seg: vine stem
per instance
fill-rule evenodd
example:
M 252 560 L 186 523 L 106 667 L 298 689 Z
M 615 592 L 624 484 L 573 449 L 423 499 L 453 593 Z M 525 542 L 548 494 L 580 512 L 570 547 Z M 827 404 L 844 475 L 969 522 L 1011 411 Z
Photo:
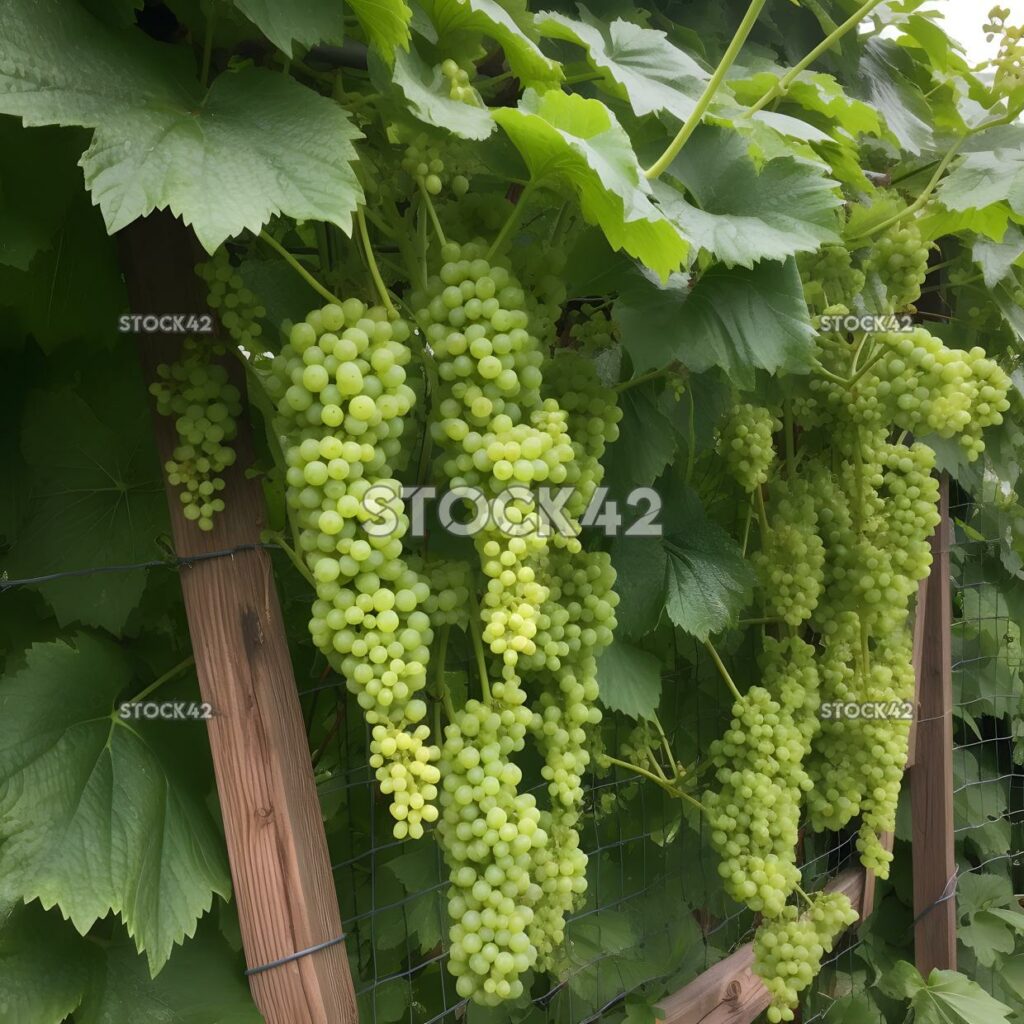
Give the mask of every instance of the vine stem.
M 668 375 L 671 371 L 671 368 L 664 368 L 659 370 L 647 372 L 617 385 L 614 390 L 618 395 L 630 389 L 661 378 Z
M 746 558 L 747 552 L 751 525 L 753 516 L 754 498 L 752 493 L 746 514 L 743 537 L 742 550 L 742 556 Z
M 206 22 L 200 78 L 204 90 L 208 85 L 212 54 L 213 35 L 217 16 L 217 7 L 211 4 L 212 8 L 209 13 Z
M 643 172 L 646 179 L 653 180 L 665 172 L 693 134 L 722 84 L 751 32 L 767 0 L 752 0 L 750 5 L 734 36 L 692 112 L 675 137 L 654 164 Z
M 417 177 L 417 184 L 423 200 L 425 208 L 430 219 L 431 223 L 441 245 L 445 245 L 447 241 L 429 192 L 426 188 L 424 181 L 421 177 Z
M 762 546 L 766 546 L 770 532 L 770 527 L 767 517 L 762 485 L 759 484 L 755 493 L 755 499 L 757 506 L 759 523 L 762 539 Z
M 669 741 L 665 731 L 656 713 L 652 719 L 661 741 L 662 747 L 672 771 L 674 780 L 679 778 L 679 773 L 678 766 Z
M 492 699 L 480 626 L 480 605 L 478 600 L 474 600 L 474 614 L 470 616 L 470 630 L 484 701 L 489 704 Z
M 144 700 L 158 689 L 194 664 L 194 655 L 190 655 L 185 658 L 160 676 L 148 686 L 131 699 L 130 703 L 138 703 Z
M 788 475 L 794 478 L 796 471 L 795 444 L 795 433 L 791 402 L 788 398 L 783 404 L 786 462 Z
M 813 907 L 814 905 L 813 901 L 802 888 L 801 886 L 795 884 L 794 889 L 801 898 L 807 903 L 809 907 Z
M 259 238 L 277 252 L 299 275 L 315 291 L 329 302 L 334 304 L 341 305 L 342 301 L 324 286 L 305 268 L 300 264 L 296 258 L 265 230 L 260 230 Z
M 721 676 L 736 700 L 741 701 L 743 698 L 721 658 L 710 639 L 707 639 L 704 644 Z
M 610 755 L 604 755 L 607 762 L 642 776 L 653 782 L 671 795 L 689 803 L 702 813 L 706 813 L 706 809 L 700 801 L 679 789 L 669 781 L 637 765 Z
M 527 200 L 537 186 L 531 180 L 524 188 L 513 208 L 487 253 L 487 259 L 492 260 L 500 251 L 519 222 L 525 209 Z
M 283 537 L 280 533 L 271 533 L 271 538 L 285 553 L 294 566 L 308 583 L 315 589 L 316 587 L 316 581 L 298 553 Z
M 743 113 L 742 117 L 751 117 L 773 101 L 786 93 L 793 82 L 801 73 L 852 29 L 856 28 L 873 9 L 879 6 L 882 0 L 868 0 L 849 18 L 838 26 L 770 88 L 757 102 Z
M 443 705 L 450 721 L 454 721 L 455 711 L 450 692 L 445 681 L 445 673 L 446 657 L 451 628 L 451 624 L 446 624 L 441 632 L 436 660 L 435 679 L 438 699 L 441 703 L 438 708 Z M 443 737 L 441 732 L 438 713 L 435 729 L 440 743 Z
M 391 299 L 380 272 L 370 241 L 365 217 L 361 208 L 354 213 L 365 255 L 372 279 L 384 306 L 390 315 L 397 316 L 397 311 Z

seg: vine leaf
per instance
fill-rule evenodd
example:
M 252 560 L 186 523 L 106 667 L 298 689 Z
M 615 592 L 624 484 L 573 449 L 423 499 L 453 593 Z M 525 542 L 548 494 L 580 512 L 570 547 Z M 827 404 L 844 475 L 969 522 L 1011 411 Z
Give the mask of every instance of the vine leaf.
M 709 78 L 708 72 L 686 52 L 675 47 L 661 31 L 644 28 L 622 19 L 606 24 L 596 18 L 581 4 L 579 8 L 581 19 L 577 21 L 552 11 L 538 13 L 536 17 L 538 29 L 546 37 L 571 42 L 587 49 L 589 64 L 602 73 L 605 87 L 617 97 L 627 101 L 638 116 L 665 111 L 684 121 L 692 114 Z
M 411 36 L 410 28 L 413 12 L 405 0 L 349 0 L 349 5 L 358 20 L 372 48 L 389 63 L 392 59 L 396 49 L 408 50 Z
M 857 90 L 868 104 L 882 115 L 888 128 L 896 138 L 902 148 L 915 155 L 933 146 L 932 116 L 930 108 L 921 91 L 909 77 L 915 70 L 906 54 L 893 40 L 876 38 L 868 38 L 864 46 L 856 79 Z
M 658 406 L 659 396 L 657 384 L 644 384 L 625 390 L 619 398 L 623 416 L 619 426 L 619 437 L 608 449 L 605 459 L 606 484 L 617 493 L 625 494 L 637 487 L 646 487 L 655 481 L 676 454 L 677 442 L 671 423 Z
M 984 282 L 987 288 L 993 289 L 1011 273 L 1012 268 L 1024 254 L 1024 232 L 1016 225 L 1009 225 L 1000 242 L 981 238 L 976 239 L 972 247 L 972 259 L 982 270 Z
M 78 1009 L 101 954 L 98 947 L 83 942 L 56 911 L 44 912 L 38 903 L 16 907 L 5 919 L 0 916 L 0 1018 L 11 1021 L 30 1021 L 34 1024 L 60 1024 Z
M 276 214 L 332 222 L 350 234 L 352 214 L 364 197 L 351 164 L 357 158 L 352 142 L 361 135 L 340 106 L 280 74 L 253 68 L 220 75 L 206 94 L 193 76 L 190 53 L 157 44 L 137 30 L 112 31 L 69 0 L 9 0 L 0 9 L 0 112 L 21 116 L 27 125 L 76 125 L 95 129 L 92 143 L 82 158 L 86 181 L 111 233 L 156 209 L 168 208 L 190 225 L 211 254 L 224 240 L 248 229 L 256 232 Z
M 144 959 L 137 956 L 130 944 L 120 944 L 108 950 L 104 971 L 86 997 L 80 1019 L 82 1024 L 182 1024 L 262 1024 L 264 1019 L 253 1004 L 244 976 L 244 964 L 240 956 L 229 947 L 212 923 L 199 927 L 195 937 L 175 952 L 159 976 L 151 979 Z
M 794 259 L 785 263 L 763 262 L 750 269 L 712 266 L 691 289 L 684 275 L 673 275 L 664 287 L 639 274 L 624 289 L 614 308 L 625 348 L 629 352 L 636 373 L 665 366 L 676 359 L 697 374 L 717 365 L 742 389 L 752 388 L 756 368 L 772 373 L 806 373 L 811 367 L 814 334 Z
M 150 431 L 138 429 L 147 416 L 143 386 L 137 374 L 116 373 L 91 393 L 104 396 L 105 417 L 102 422 L 81 396 L 68 388 L 33 394 L 22 421 L 22 450 L 32 474 L 33 492 L 31 511 L 4 566 L 12 577 L 28 577 L 144 561 L 158 557 L 155 537 L 167 529 L 166 506 Z M 101 627 L 118 634 L 142 595 L 147 576 L 144 570 L 126 572 L 95 573 L 48 582 L 39 586 L 63 626 L 73 621 Z M 69 436 L 67 424 L 74 422 L 74 431 Z
M 989 995 L 977 984 L 958 972 L 933 969 L 926 982 L 913 965 L 900 960 L 880 979 L 879 988 L 885 995 L 902 1000 L 909 1000 L 915 1019 L 923 1024 L 998 1024 L 1008 1018 L 1014 1011 Z
M 560 65 L 546 56 L 534 40 L 532 20 L 523 3 L 509 2 L 498 3 L 494 0 L 423 0 L 421 7 L 426 11 L 437 30 L 442 49 L 459 49 L 463 41 L 479 45 L 478 35 L 488 36 L 501 46 L 512 72 L 523 82 L 556 82 L 562 78 Z
M 693 243 L 715 254 L 723 263 L 751 268 L 759 260 L 783 260 L 796 253 L 817 251 L 823 244 L 839 242 L 835 211 L 842 203 L 836 183 L 805 163 L 789 157 L 770 160 L 759 169 L 748 155 L 746 144 L 736 133 L 709 127 L 697 131 L 668 171 L 693 196 L 693 203 L 676 188 L 664 181 L 655 182 L 655 194 L 664 213 Z
M 322 42 L 337 43 L 344 39 L 345 33 L 343 6 L 334 0 L 292 0 L 284 6 L 275 0 L 233 0 L 234 6 L 261 30 L 271 42 L 290 57 L 293 57 L 293 41 L 306 48 Z
M 558 188 L 577 197 L 587 222 L 600 226 L 612 248 L 625 250 L 665 279 L 685 258 L 690 246 L 650 201 L 650 190 L 625 131 L 608 108 L 598 100 L 552 90 L 542 95 L 528 89 L 517 109 L 499 109 L 491 112 L 526 161 L 533 182 Z
M 619 639 L 612 643 L 604 652 L 598 662 L 598 679 L 601 701 L 610 710 L 619 711 L 635 719 L 652 719 L 655 715 L 661 699 L 661 665 L 657 657 Z
M 203 795 L 183 789 L 139 730 L 113 719 L 114 702 L 133 678 L 128 661 L 114 644 L 83 634 L 76 637 L 74 647 L 59 641 L 32 646 L 23 670 L 0 680 L 0 904 L 38 899 L 46 909 L 56 905 L 83 935 L 111 910 L 120 915 L 154 977 L 170 957 L 173 947 L 194 933 L 198 918 L 210 908 L 214 892 L 226 898 L 230 888 L 223 843 L 202 803 Z
M 484 139 L 494 131 L 495 124 L 486 108 L 473 106 L 454 99 L 448 93 L 448 83 L 438 67 L 431 67 L 419 54 L 414 47 L 407 52 L 397 49 L 394 54 L 393 80 L 405 96 L 411 111 L 421 120 L 435 127 L 444 129 L 462 138 L 478 140 Z

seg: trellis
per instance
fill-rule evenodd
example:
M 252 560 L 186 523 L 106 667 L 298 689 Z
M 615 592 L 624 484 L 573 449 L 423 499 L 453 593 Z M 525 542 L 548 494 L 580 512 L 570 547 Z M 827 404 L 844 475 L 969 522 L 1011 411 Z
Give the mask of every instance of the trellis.
M 269 559 L 259 536 L 265 512 L 258 483 L 244 474 L 251 461 L 251 437 L 243 417 L 236 465 L 225 473 L 229 499 L 214 531 L 206 535 L 188 526 L 172 488 L 167 493 L 185 603 L 203 698 L 215 708 L 209 731 L 253 1000 L 270 1024 L 357 1024 L 359 1014 L 299 701 Z M 917 686 L 909 768 L 913 824 L 915 945 L 918 969 L 956 968 L 955 856 L 953 818 L 950 548 L 948 481 L 942 481 L 942 525 L 933 540 L 934 570 L 919 590 L 913 652 Z M 196 254 L 191 234 L 169 215 L 155 215 L 123 231 L 120 241 L 124 270 L 135 312 L 202 312 L 203 299 L 192 269 Z M 753 952 L 748 942 L 659 1004 L 667 1024 L 748 1024 L 768 1007 L 768 993 L 752 971 Z M 870 871 L 852 867 L 834 877 L 827 888 L 843 890 L 866 919 L 875 903 L 875 878 Z M 176 340 L 140 340 L 140 353 L 147 381 L 154 378 L 156 365 L 177 355 Z M 171 423 L 155 416 L 155 432 L 162 461 L 169 458 L 175 443 Z M 236 362 L 228 366 L 235 383 L 244 390 L 242 368 Z

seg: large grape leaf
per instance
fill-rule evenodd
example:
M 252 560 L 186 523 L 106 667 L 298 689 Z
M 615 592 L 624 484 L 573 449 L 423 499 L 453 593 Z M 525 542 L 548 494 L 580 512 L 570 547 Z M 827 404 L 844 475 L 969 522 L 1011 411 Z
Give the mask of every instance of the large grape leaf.
M 336 0 L 291 0 L 285 5 L 276 0 L 233 0 L 234 5 L 267 36 L 270 41 L 289 56 L 293 56 L 293 41 L 307 47 L 323 42 L 329 43 L 340 42 L 345 36 L 344 15 L 344 6 Z
M 425 123 L 444 129 L 462 138 L 479 140 L 488 137 L 496 127 L 486 107 L 474 107 L 450 97 L 448 81 L 437 67 L 430 67 L 413 47 L 407 53 L 397 48 L 394 53 L 393 80 L 403 93 L 412 112 Z
M 926 981 L 912 964 L 900 961 L 880 979 L 879 988 L 884 994 L 902 1001 L 908 999 L 916 1021 L 925 1024 L 998 1024 L 1007 1020 L 1013 1013 L 1011 1009 L 988 995 L 980 985 L 955 971 L 933 969 Z
M 648 486 L 655 481 L 672 459 L 677 449 L 677 439 L 670 422 L 658 406 L 659 393 L 657 384 L 647 384 L 630 388 L 622 393 L 619 402 L 623 412 L 618 438 L 609 448 L 605 457 L 606 474 L 605 482 L 617 495 L 624 496 L 635 488 Z
M 894 41 L 875 37 L 867 39 L 860 60 L 859 72 L 850 87 L 884 117 L 887 126 L 905 150 L 915 155 L 931 147 L 933 142 L 932 115 L 927 101 L 917 86 L 906 73 L 911 62 Z
M 62 1024 L 80 1005 L 91 975 L 100 960 L 100 947 L 84 943 L 55 911 L 44 912 L 38 903 L 16 907 L 4 918 L 0 918 L 0 1020 L 30 1024 Z
M 598 663 L 598 679 L 602 703 L 609 709 L 621 712 L 635 719 L 650 719 L 655 716 L 661 697 L 661 666 L 659 660 L 653 655 L 618 639 L 606 649 Z
M 405 0 L 348 0 L 348 5 L 356 16 L 372 48 L 387 61 L 391 61 L 396 48 L 408 49 L 411 36 L 410 28 L 413 12 Z
M 717 365 L 741 388 L 752 388 L 756 368 L 773 373 L 802 373 L 810 370 L 814 335 L 794 260 L 783 263 L 763 262 L 751 269 L 712 266 L 691 289 L 683 275 L 674 275 L 664 287 L 639 276 L 626 286 L 614 309 L 622 333 L 623 345 L 631 356 L 636 373 L 665 366 L 676 360 L 698 373 Z
M 202 795 L 185 789 L 137 728 L 114 718 L 114 702 L 133 678 L 130 665 L 117 646 L 82 633 L 73 646 L 60 642 L 33 645 L 24 669 L 0 681 L 0 903 L 38 899 L 46 909 L 56 905 L 83 935 L 111 910 L 120 915 L 154 976 L 167 961 L 175 945 L 194 933 L 197 921 L 210 907 L 215 893 L 227 898 L 230 888 L 223 843 L 202 803 Z
M 685 186 L 693 202 L 664 180 L 654 185 L 661 210 L 693 243 L 714 253 L 724 264 L 751 267 L 759 260 L 782 260 L 799 252 L 817 251 L 822 244 L 839 242 L 835 210 L 843 203 L 836 184 L 814 168 L 792 158 L 771 159 L 759 169 L 749 156 L 743 139 L 734 132 L 708 126 L 696 131 L 668 171 Z
M 560 66 L 544 54 L 531 36 L 533 26 L 523 3 L 499 3 L 494 0 L 422 0 L 420 6 L 426 11 L 437 30 L 442 49 L 447 42 L 457 47 L 461 37 L 483 35 L 495 40 L 502 48 L 510 68 L 519 79 L 525 82 L 555 82 L 561 78 Z
M 574 20 L 556 12 L 541 12 L 536 17 L 539 30 L 546 37 L 568 41 L 587 49 L 589 62 L 603 74 L 605 86 L 615 95 L 627 101 L 638 116 L 665 111 L 685 121 L 693 111 L 709 77 L 708 72 L 692 57 L 672 44 L 663 32 L 642 27 L 619 18 L 609 24 L 593 17 L 586 7 L 579 5 L 580 20 Z
M 952 211 L 979 210 L 1006 201 L 1015 214 L 1024 215 L 1024 153 L 1020 150 L 1023 133 L 1016 135 L 1016 148 L 1008 148 L 1005 144 L 1011 137 L 1001 133 L 991 133 L 991 148 L 980 148 L 961 157 L 939 186 L 936 195 L 943 206 Z M 978 147 L 987 135 L 982 135 L 975 141 Z
M 975 241 L 972 247 L 972 258 L 982 271 L 986 288 L 994 288 L 1009 275 L 1011 269 L 1024 254 L 1024 232 L 1016 225 L 1010 225 L 998 242 L 980 238 Z
M 47 574 L 131 564 L 159 557 L 156 537 L 167 530 L 167 510 L 141 382 L 138 372 L 132 374 L 112 373 L 103 390 L 91 392 L 102 397 L 105 412 L 102 422 L 82 397 L 67 387 L 33 394 L 22 421 L 21 448 L 32 473 L 33 495 L 30 513 L 3 568 L 14 578 L 37 577 Z M 119 632 L 145 589 L 145 570 L 88 573 L 41 584 L 40 588 L 61 623 L 79 622 Z
M 633 255 L 664 279 L 683 262 L 690 246 L 650 202 L 650 186 L 644 177 L 628 137 L 609 109 L 598 100 L 553 90 L 541 95 L 529 89 L 516 109 L 506 108 L 491 112 L 523 156 L 530 172 L 532 182 L 562 189 L 577 197 L 586 220 L 601 227 L 611 246 Z
M 254 1005 L 244 977 L 244 963 L 211 924 L 202 926 L 195 937 L 176 950 L 159 977 L 151 978 L 144 959 L 136 955 L 132 946 L 121 943 L 108 950 L 103 967 L 99 971 L 76 1019 L 81 1024 L 242 1024 L 263 1024 L 264 1019 Z
M 219 76 L 205 94 L 192 72 L 189 52 L 159 45 L 135 30 L 113 31 L 70 0 L 7 0 L 0 8 L 0 112 L 21 116 L 27 125 L 77 125 L 95 129 L 92 144 L 81 160 L 87 183 L 111 233 L 155 209 L 167 207 L 191 226 L 210 253 L 222 242 L 246 229 L 257 231 L 275 214 L 328 221 L 350 233 L 352 213 L 363 197 L 352 167 L 359 133 L 342 107 L 282 75 L 252 67 Z

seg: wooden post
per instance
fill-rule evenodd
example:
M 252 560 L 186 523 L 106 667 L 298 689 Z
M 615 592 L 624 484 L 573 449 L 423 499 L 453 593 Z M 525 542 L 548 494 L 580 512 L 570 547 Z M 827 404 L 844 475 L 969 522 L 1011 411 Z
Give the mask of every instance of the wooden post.
M 913 875 L 916 966 L 926 978 L 933 968 L 956 970 L 955 848 L 954 842 L 952 756 L 953 752 L 951 634 L 952 620 L 950 565 L 949 480 L 944 474 L 941 485 L 941 522 L 932 541 L 934 560 L 928 583 L 928 595 L 924 618 L 918 718 L 915 747 L 915 767 L 911 773 Z
M 270 561 L 266 551 L 255 548 L 231 556 L 200 561 L 181 569 L 181 582 L 202 697 L 214 707 L 209 733 L 246 959 L 251 970 L 325 943 L 326 948 L 249 976 L 254 1000 L 269 1024 L 357 1024 L 358 1011 L 343 936 L 339 910 L 298 697 Z M 169 214 L 156 214 L 125 229 L 118 238 L 132 309 L 138 313 L 186 313 L 206 311 L 195 269 L 196 251 L 192 233 Z M 206 534 L 184 519 L 176 489 L 166 486 L 175 548 L 181 558 L 259 543 L 265 510 L 258 481 L 245 479 L 244 469 L 252 463 L 251 434 L 244 414 L 235 446 L 239 459 L 225 475 L 225 511 L 216 518 L 214 530 Z M 183 339 L 149 336 L 139 340 L 146 381 L 154 380 L 156 364 L 175 359 Z M 172 421 L 153 413 L 161 462 L 169 459 L 176 442 Z M 228 370 L 244 394 L 244 375 L 237 360 L 231 360 Z

